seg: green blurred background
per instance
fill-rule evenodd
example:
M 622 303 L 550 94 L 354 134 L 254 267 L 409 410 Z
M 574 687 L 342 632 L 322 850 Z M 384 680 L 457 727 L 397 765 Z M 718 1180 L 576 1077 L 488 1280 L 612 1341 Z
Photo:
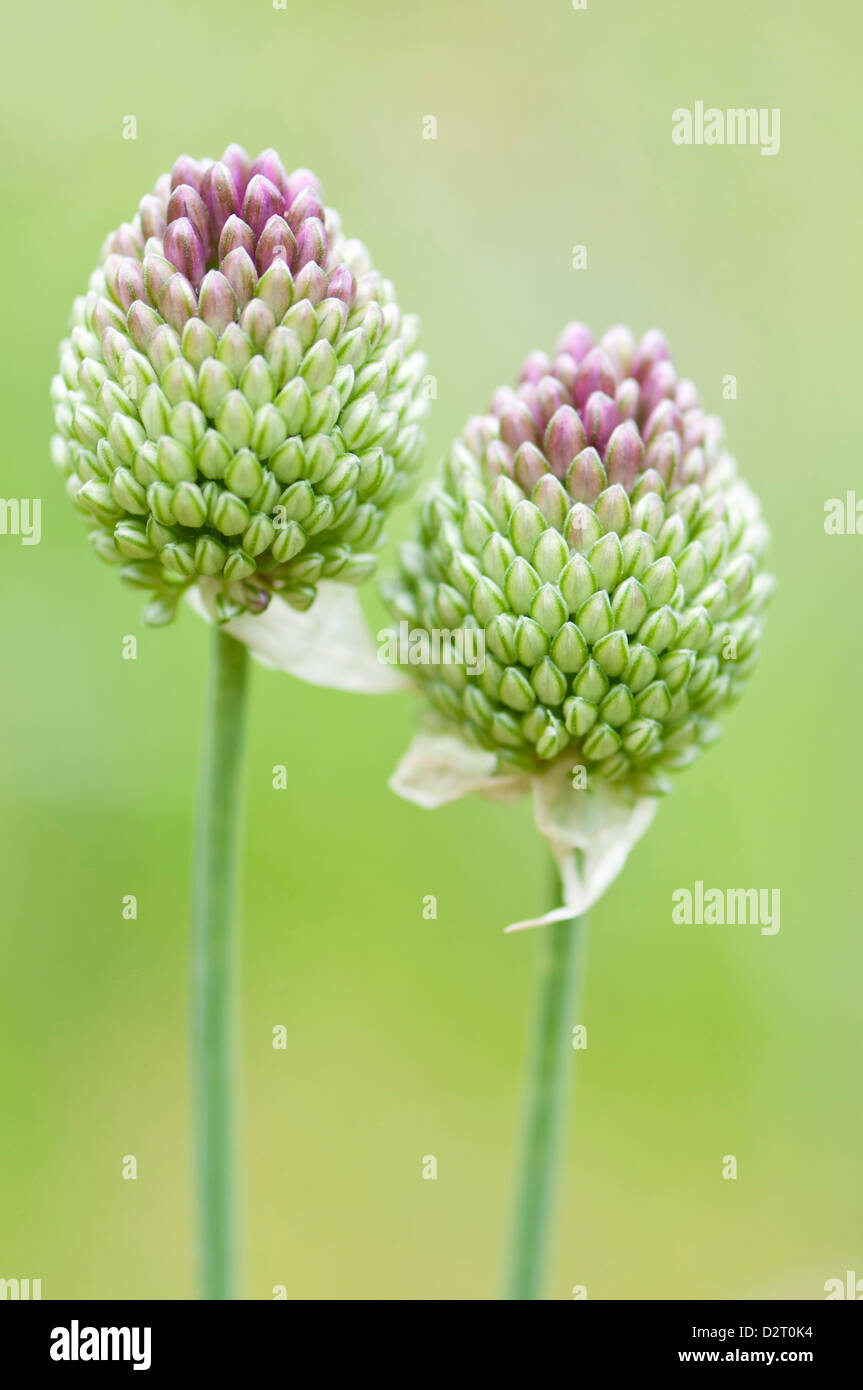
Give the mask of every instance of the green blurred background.
M 861 19 L 857 5 L 604 3 L 426 0 L 273 7 L 270 2 L 50 3 L 8 19 L 0 79 L 3 144 L 3 495 L 44 498 L 43 544 L 2 536 L 2 967 L 0 971 L 0 1276 L 41 1277 L 44 1297 L 192 1297 L 187 1038 L 187 861 L 208 634 L 189 612 L 170 630 L 140 628 L 141 600 L 95 560 L 48 459 L 48 386 L 72 297 L 84 287 L 102 241 L 181 151 L 216 157 L 231 139 L 318 171 L 327 197 L 397 285 L 403 306 L 419 312 L 438 389 L 427 468 L 532 347 L 551 347 L 565 320 L 664 327 L 680 368 L 725 417 L 730 443 L 773 523 L 772 566 L 780 578 L 760 670 L 719 745 L 678 786 L 594 916 L 577 1103 L 549 1295 L 564 1299 L 581 1283 L 591 1298 L 823 1297 L 824 1280 L 862 1269 L 861 977 L 859 538 L 824 535 L 823 502 L 859 484 L 861 180 L 852 174 Z M 529 811 L 470 800 L 431 815 L 397 801 L 385 784 L 414 726 L 412 697 L 351 697 L 255 669 L 248 754 L 243 979 L 246 1294 L 264 1300 L 282 1283 L 292 1298 L 475 1299 L 494 1295 L 511 1165 L 536 934 L 503 937 L 502 924 L 542 906 L 548 875 Z M 707 105 L 781 108 L 781 153 L 672 145 L 671 111 L 700 99 Z M 671 925 L 671 892 L 700 878 L 710 885 L 781 889 L 781 932 Z M 273 764 L 288 765 L 290 791 L 271 789 Z M 138 634 L 138 660 L 120 659 L 124 634 Z M 722 377 L 737 376 L 738 400 L 722 402 Z M 724 1154 L 737 1155 L 739 1179 L 721 1179 Z M 123 1155 L 137 1156 L 138 1181 L 122 1180 Z M 438 1181 L 420 1177 L 425 1154 L 438 1157 Z M 588 269 L 571 269 L 573 244 L 587 246 Z M 423 895 L 438 896 L 438 920 L 422 919 Z M 138 920 L 123 920 L 121 899 L 137 894 Z M 421 138 L 426 115 L 438 118 L 438 140 Z M 287 1026 L 287 1050 L 272 1050 L 276 1024 Z M 137 140 L 121 138 L 127 114 L 138 118 Z M 407 531 L 409 507 L 392 520 L 392 537 Z

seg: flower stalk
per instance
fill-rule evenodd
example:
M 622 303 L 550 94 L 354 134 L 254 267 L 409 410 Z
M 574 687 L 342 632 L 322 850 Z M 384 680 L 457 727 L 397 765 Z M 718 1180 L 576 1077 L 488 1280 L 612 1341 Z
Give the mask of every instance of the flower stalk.
M 537 975 L 522 1132 L 503 1297 L 507 1300 L 541 1300 L 551 1239 L 557 1175 L 565 1137 L 567 1111 L 577 1054 L 572 1049 L 572 1034 L 583 989 L 588 922 L 586 915 L 545 926 L 539 934 Z
M 211 662 L 198 792 L 192 885 L 191 929 L 192 1062 L 195 1109 L 195 1182 L 198 1200 L 200 1280 L 201 1297 L 210 1301 L 236 1298 L 239 1252 L 234 1119 L 237 1087 L 236 990 L 238 963 L 237 867 L 241 818 L 241 778 L 248 657 L 247 648 L 217 627 L 212 632 Z

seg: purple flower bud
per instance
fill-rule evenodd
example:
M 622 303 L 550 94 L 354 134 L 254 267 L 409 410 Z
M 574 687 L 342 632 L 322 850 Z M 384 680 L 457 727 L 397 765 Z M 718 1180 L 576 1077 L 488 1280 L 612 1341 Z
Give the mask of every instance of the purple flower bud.
M 643 418 L 647 418 L 663 398 L 673 398 L 677 383 L 676 373 L 672 363 L 666 359 L 654 364 L 646 373 L 641 382 L 641 407 Z
M 649 443 L 660 434 L 673 429 L 678 434 L 682 433 L 683 423 L 681 414 L 672 401 L 664 398 L 649 415 L 643 431 L 643 438 Z
M 588 442 L 596 447 L 599 453 L 603 454 L 607 443 L 613 431 L 620 423 L 620 415 L 614 400 L 609 396 L 600 391 L 595 391 L 587 399 L 582 414 Z
M 569 404 L 568 394 L 561 382 L 552 375 L 546 375 L 540 382 L 537 389 L 541 423 L 543 427 L 547 427 L 553 417 L 562 406 Z
M 288 181 L 284 167 L 276 151 L 271 148 L 262 152 L 254 161 L 251 166 L 250 177 L 262 175 L 278 189 L 283 198 L 287 197 Z
M 522 404 L 512 387 L 505 385 L 496 389 L 491 399 L 489 406 L 490 413 L 500 419 L 505 412 Z
M 554 375 L 561 382 L 571 399 L 573 396 L 578 367 L 573 358 L 564 354 L 556 357 L 553 366 Z
M 485 458 L 490 477 L 498 476 L 502 474 L 510 478 L 514 478 L 514 454 L 501 440 L 494 439 L 489 442 L 485 452 Z
M 347 266 L 338 266 L 329 279 L 327 293 L 329 297 L 339 299 L 350 308 L 354 305 L 356 287 L 353 275 Z
M 194 287 L 199 284 L 206 270 L 206 263 L 203 245 L 190 218 L 181 217 L 168 225 L 164 239 L 165 258 L 171 262 Z
M 587 441 L 583 424 L 577 412 L 569 405 L 562 405 L 549 422 L 544 438 L 544 446 L 553 474 L 562 480 L 574 458 L 585 448 Z
M 646 332 L 640 341 L 633 357 L 631 369 L 631 375 L 640 381 L 654 364 L 663 360 L 670 360 L 670 351 L 664 335 L 658 330 L 653 329 Z
M 685 453 L 681 463 L 677 469 L 674 481 L 683 488 L 694 482 L 699 483 L 703 480 L 706 470 L 704 454 L 701 448 L 694 448 Z
M 238 215 L 230 215 L 226 221 L 221 231 L 218 250 L 219 259 L 221 263 L 233 250 L 244 249 L 250 256 L 254 255 L 256 240 L 251 228 Z
M 624 421 L 615 428 L 608 441 L 604 454 L 604 463 L 609 484 L 619 484 L 630 492 L 636 477 L 643 465 L 645 450 L 637 427 L 633 421 Z
M 311 260 L 299 270 L 294 277 L 295 295 L 296 300 L 307 299 L 311 305 L 317 306 L 327 294 L 327 279 L 321 267 Z
M 213 232 L 207 208 L 199 192 L 189 184 L 180 184 L 173 190 L 168 203 L 167 216 L 169 224 L 182 218 L 190 220 L 196 231 L 206 256 L 210 255 L 215 248 Z
M 601 349 L 593 348 L 584 358 L 578 368 L 575 379 L 574 388 L 575 405 L 580 409 L 586 404 L 588 397 L 597 390 L 613 398 L 617 385 L 615 372 L 612 362 Z
M 295 201 L 304 190 L 311 189 L 320 199 L 321 191 L 319 181 L 312 171 L 301 168 L 292 172 L 287 181 L 286 202 L 290 211 Z
M 145 297 L 145 285 L 140 265 L 133 260 L 116 255 L 111 255 L 106 260 L 104 269 L 107 286 L 112 296 L 124 310 L 128 310 L 134 301 Z
M 537 443 L 536 425 L 532 415 L 523 402 L 517 400 L 504 413 L 500 419 L 500 435 L 504 442 L 513 450 L 517 450 L 521 444 L 526 442 Z
M 624 325 L 613 325 L 603 335 L 599 344 L 615 364 L 618 371 L 618 375 L 622 377 L 627 375 L 630 371 L 635 348 L 635 339 L 629 328 Z
M 522 367 L 518 383 L 531 382 L 536 385 L 543 377 L 547 376 L 551 369 L 551 363 L 547 354 L 541 351 L 533 351 L 526 359 Z
M 147 195 L 139 202 L 139 214 L 141 221 L 142 231 L 146 238 L 155 237 L 162 239 L 166 226 L 165 208 L 161 201 L 154 195 Z
M 633 377 L 627 377 L 620 383 L 615 394 L 616 403 L 622 419 L 627 420 L 634 420 L 639 416 L 640 398 L 640 388 L 638 382 Z
M 322 222 L 316 218 L 308 218 L 303 222 L 296 239 L 296 265 L 299 270 L 308 263 L 313 262 L 322 266 L 325 262 L 327 254 L 327 236 Z
M 216 162 L 208 168 L 202 180 L 201 195 L 208 211 L 215 241 L 217 242 L 228 219 L 236 212 L 238 204 L 237 190 L 230 170 L 224 163 Z
M 233 143 L 226 149 L 221 161 L 230 171 L 236 192 L 238 203 L 243 199 L 250 176 L 251 162 L 247 153 L 240 145 Z
M 281 216 L 274 215 L 268 221 L 258 241 L 255 258 L 259 273 L 263 274 L 275 259 L 281 259 L 289 269 L 294 266 L 297 249 L 297 244 L 288 224 Z
M 325 211 L 317 185 L 304 188 L 291 203 L 286 214 L 286 218 L 293 232 L 297 234 L 306 218 L 315 218 L 322 222 L 324 221 Z
M 566 326 L 561 335 L 556 348 L 557 354 L 563 354 L 569 357 L 577 364 L 581 363 L 594 346 L 593 336 L 587 326 L 579 322 L 572 322 Z
M 152 335 L 160 325 L 162 321 L 161 316 L 150 306 L 139 301 L 135 301 L 128 310 L 127 320 L 129 332 L 137 348 L 141 351 L 145 351 Z
M 115 253 L 139 260 L 143 247 L 132 226 L 128 223 L 123 223 L 114 235 L 113 242 L 113 249 Z
M 681 456 L 681 443 L 679 435 L 673 431 L 668 431 L 657 436 L 650 444 L 646 452 L 645 461 L 645 467 L 649 470 L 655 470 L 666 483 L 670 480 Z
M 163 257 L 155 254 L 144 256 L 143 267 L 144 281 L 147 295 L 152 303 L 158 303 L 163 289 L 175 272 L 174 266 Z
M 199 192 L 204 170 L 201 164 L 187 155 L 181 155 L 174 164 L 171 175 L 170 184 L 171 191 L 184 184 L 189 185 Z
M 514 476 L 519 485 L 528 497 L 542 477 L 546 476 L 548 472 L 548 467 L 543 453 L 532 442 L 525 442 L 518 448 L 514 462 Z
M 532 382 L 523 382 L 518 386 L 516 394 L 518 399 L 527 408 L 539 430 L 544 428 L 538 390 Z
M 282 211 L 284 204 L 283 196 L 278 187 L 262 175 L 258 174 L 251 177 L 245 192 L 243 207 L 243 218 L 251 228 L 256 237 L 260 236 L 266 224 L 273 215 Z
M 699 407 L 686 412 L 683 417 L 683 440 L 685 449 L 694 447 L 703 443 L 705 437 L 706 415 Z
M 678 381 L 674 397 L 675 402 L 680 410 L 685 413 L 689 410 L 701 406 L 700 398 L 694 382 L 687 378 L 683 378 Z

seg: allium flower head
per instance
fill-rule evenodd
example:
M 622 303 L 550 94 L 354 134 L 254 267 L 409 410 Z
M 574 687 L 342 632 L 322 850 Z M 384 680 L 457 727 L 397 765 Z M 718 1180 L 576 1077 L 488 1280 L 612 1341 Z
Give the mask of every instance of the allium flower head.
M 479 746 L 536 774 L 558 760 L 585 766 L 587 775 L 649 796 L 666 787 L 665 770 L 685 767 L 716 734 L 714 717 L 741 691 L 754 665 L 771 580 L 760 569 L 768 535 L 757 501 L 724 446 L 722 424 L 703 410 L 693 382 L 678 377 L 663 335 L 651 330 L 637 344 L 628 329 L 614 326 L 597 344 L 583 324 L 568 325 L 553 357 L 534 352 L 525 362 L 516 388 L 496 391 L 488 413 L 471 419 L 445 462 L 442 481 L 425 503 L 417 539 L 402 548 L 400 582 L 389 590 L 394 611 L 414 629 L 455 632 L 468 627 L 484 631 L 486 655 L 482 671 L 451 660 L 415 667 L 441 715 Z
M 69 495 L 90 523 L 93 546 L 127 581 L 155 594 L 146 614 L 154 622 L 170 620 L 181 594 L 202 581 L 220 619 L 263 611 L 277 592 L 298 610 L 310 607 L 320 578 L 355 583 L 372 571 L 385 509 L 405 488 L 422 455 L 424 357 L 417 351 L 418 321 L 400 313 L 391 283 L 373 268 L 364 246 L 343 236 L 338 215 L 324 206 L 317 178 L 305 169 L 287 174 L 274 150 L 252 160 L 235 144 L 216 162 L 182 157 L 141 201 L 136 215 L 108 237 L 87 294 L 76 301 L 53 387 L 56 429 L 54 458 L 68 478 Z

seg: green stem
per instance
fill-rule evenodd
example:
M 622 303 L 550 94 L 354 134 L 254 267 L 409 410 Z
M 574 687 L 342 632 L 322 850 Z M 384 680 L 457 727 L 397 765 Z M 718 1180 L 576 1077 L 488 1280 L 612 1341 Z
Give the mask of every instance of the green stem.
M 238 1257 L 234 1148 L 234 1108 L 237 1071 L 234 992 L 238 959 L 237 915 L 235 906 L 240 815 L 240 791 L 247 662 L 246 646 L 214 627 L 197 805 L 193 868 L 191 922 L 192 1057 L 196 1131 L 195 1174 L 198 1198 L 202 1298 L 221 1301 L 235 1297 Z
M 507 1300 L 541 1300 L 556 1182 L 556 1170 L 564 1132 L 567 1103 L 577 1054 L 572 1047 L 572 1028 L 581 1021 L 577 1015 L 585 955 L 588 920 L 587 915 L 537 928 L 538 969 L 519 1164 L 517 1170 L 514 1206 L 504 1296 Z

